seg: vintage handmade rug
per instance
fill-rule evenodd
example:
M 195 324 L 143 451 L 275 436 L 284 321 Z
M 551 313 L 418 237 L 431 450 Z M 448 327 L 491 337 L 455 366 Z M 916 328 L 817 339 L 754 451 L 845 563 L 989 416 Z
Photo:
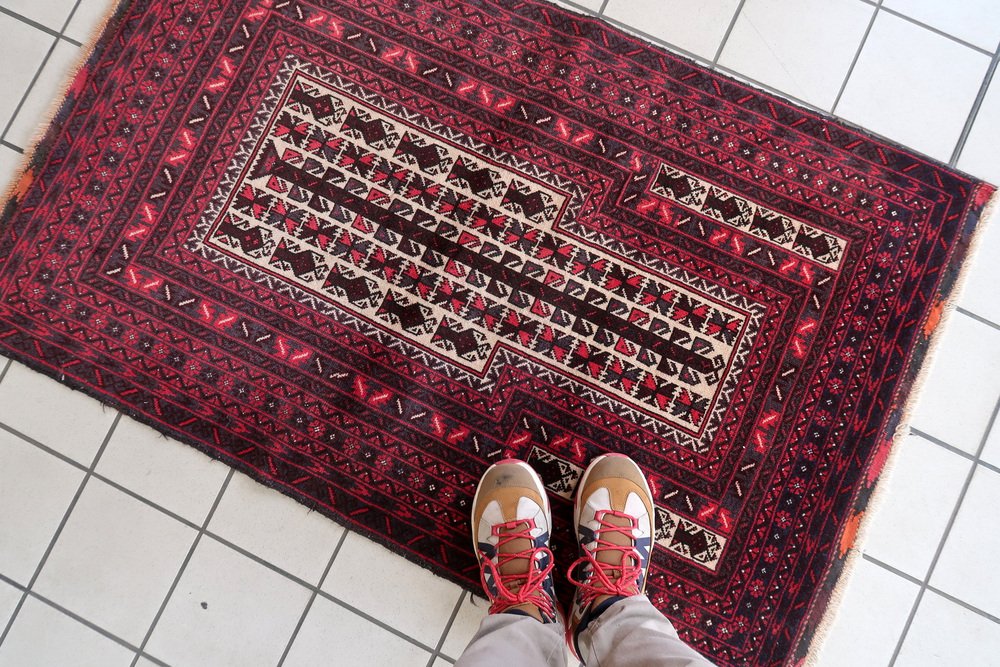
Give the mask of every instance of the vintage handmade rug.
M 914 377 L 991 187 L 677 58 L 602 24 L 535 0 L 137 0 L 123 4 L 110 20 L 0 217 L 0 351 L 119 408 L 473 589 L 479 582 L 467 527 L 471 494 L 484 467 L 505 456 L 527 459 L 544 475 L 565 530 L 576 476 L 592 457 L 604 451 L 626 451 L 644 467 L 655 491 L 659 526 L 649 594 L 689 642 L 721 665 L 793 665 L 804 658 L 888 450 Z M 566 529 L 557 547 L 563 565 L 574 555 Z

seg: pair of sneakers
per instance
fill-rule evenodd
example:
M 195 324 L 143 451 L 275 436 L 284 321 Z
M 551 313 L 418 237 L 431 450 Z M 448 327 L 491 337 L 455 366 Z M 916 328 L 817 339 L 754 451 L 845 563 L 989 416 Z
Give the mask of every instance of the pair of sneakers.
M 580 632 L 616 600 L 643 593 L 648 572 L 655 520 L 651 492 L 643 473 L 629 457 L 612 453 L 595 459 L 583 474 L 577 488 L 574 519 L 580 554 L 567 573 L 568 580 L 577 587 L 566 627 L 567 642 L 578 659 L 581 655 L 577 641 Z M 550 503 L 540 478 L 526 462 L 507 459 L 488 468 L 477 487 L 472 513 L 473 541 L 480 566 L 482 585 L 491 602 L 490 613 L 517 613 L 532 616 L 547 624 L 562 620 L 554 590 L 553 557 L 548 544 L 552 525 Z

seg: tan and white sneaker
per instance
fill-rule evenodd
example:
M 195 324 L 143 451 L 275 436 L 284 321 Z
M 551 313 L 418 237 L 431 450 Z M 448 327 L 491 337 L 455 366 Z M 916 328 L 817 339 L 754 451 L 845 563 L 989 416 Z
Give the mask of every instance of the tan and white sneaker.
M 569 569 L 568 578 L 577 587 L 567 628 L 567 642 L 579 660 L 578 636 L 590 622 L 617 600 L 644 592 L 649 566 L 655 523 L 652 495 L 644 474 L 629 457 L 619 454 L 608 454 L 594 459 L 584 473 L 577 488 L 574 521 L 581 555 Z
M 554 591 L 553 556 L 548 544 L 552 523 L 550 505 L 542 481 L 527 463 L 515 460 L 504 460 L 490 467 L 484 474 L 477 488 L 472 511 L 472 527 L 474 547 L 481 569 L 481 580 L 485 593 L 491 602 L 490 613 L 512 612 L 530 615 L 546 623 L 554 622 L 560 618 Z

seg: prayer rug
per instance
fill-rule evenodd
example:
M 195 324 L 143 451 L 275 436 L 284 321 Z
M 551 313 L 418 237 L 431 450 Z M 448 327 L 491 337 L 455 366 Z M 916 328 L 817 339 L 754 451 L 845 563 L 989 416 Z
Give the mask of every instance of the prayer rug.
M 806 656 L 901 418 L 910 388 L 992 188 L 930 160 L 706 70 L 601 23 L 534 0 L 134 0 L 115 10 L 0 217 L 0 351 L 182 440 L 475 591 L 479 582 L 468 529 L 471 494 L 483 469 L 506 456 L 526 459 L 539 470 L 555 499 L 561 567 L 576 555 L 568 527 L 573 486 L 588 461 L 604 451 L 626 451 L 649 473 L 659 523 L 648 593 L 688 642 L 722 666 L 797 664 Z

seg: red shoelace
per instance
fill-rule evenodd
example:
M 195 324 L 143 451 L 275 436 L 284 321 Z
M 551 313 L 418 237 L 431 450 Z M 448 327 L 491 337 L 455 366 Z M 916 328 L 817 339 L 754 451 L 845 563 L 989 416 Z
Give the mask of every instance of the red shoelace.
M 642 575 L 641 558 L 633 546 L 616 544 L 602 537 L 610 533 L 622 533 L 632 542 L 633 532 L 638 526 L 638 520 L 630 515 L 612 510 L 598 511 L 595 518 L 599 525 L 595 533 L 596 547 L 591 551 L 587 551 L 571 565 L 566 577 L 579 588 L 581 597 L 581 606 L 588 607 L 599 596 L 608 595 L 625 597 L 635 595 L 639 592 L 639 579 Z M 582 565 L 590 565 L 591 573 L 584 581 L 574 577 L 574 571 Z M 604 562 L 597 560 L 599 553 L 615 551 L 620 555 L 616 562 Z M 608 521 L 607 517 L 627 520 L 629 525 L 620 525 Z
M 500 613 L 516 605 L 529 604 L 536 605 L 544 617 L 551 618 L 555 615 L 553 600 L 543 591 L 542 586 L 554 566 L 554 560 L 551 552 L 546 546 L 518 551 L 505 552 L 504 547 L 517 540 L 522 539 L 534 543 L 530 531 L 535 528 L 534 520 L 516 520 L 493 525 L 493 535 L 498 538 L 496 564 L 481 551 L 480 558 L 482 564 L 481 579 L 484 589 L 488 594 L 490 589 L 486 584 L 487 573 L 491 573 L 497 590 L 496 596 L 491 599 L 490 613 Z M 523 573 L 502 573 L 501 569 L 507 564 L 519 558 L 526 558 L 529 562 L 527 571 Z M 548 564 L 543 568 L 538 568 L 537 558 L 540 553 L 548 556 Z

